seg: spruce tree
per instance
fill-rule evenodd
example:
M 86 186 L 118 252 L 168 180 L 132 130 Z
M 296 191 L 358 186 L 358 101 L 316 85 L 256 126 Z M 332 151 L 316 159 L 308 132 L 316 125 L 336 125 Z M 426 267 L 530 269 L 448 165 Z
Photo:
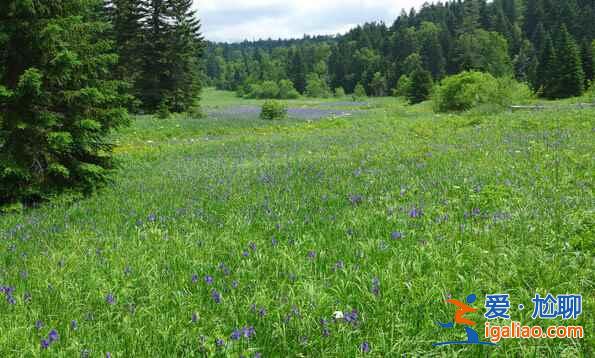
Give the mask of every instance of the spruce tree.
M 145 109 L 153 112 L 159 108 L 174 112 L 182 112 L 190 110 L 195 105 L 199 95 L 200 87 L 200 72 L 199 62 L 203 49 L 203 40 L 200 34 L 200 24 L 195 12 L 191 9 L 193 0 L 149 0 L 144 2 L 145 15 L 143 21 L 144 43 L 143 50 L 141 54 L 143 61 L 141 68 L 142 72 L 137 85 L 137 91 Z
M 106 23 L 96 19 L 97 2 L 78 0 L 66 0 L 58 2 L 20 2 L 18 7 L 5 3 L 0 6 L 4 18 L 0 24 L 0 82 L 0 204 L 17 201 L 33 202 L 65 189 L 90 190 L 105 180 L 112 163 L 110 155 L 112 146 L 106 137 L 112 130 L 127 123 L 126 107 L 130 98 L 122 94 L 123 83 L 110 78 L 118 57 L 110 50 L 110 41 L 105 39 Z
M 580 49 L 564 25 L 562 25 L 558 35 L 557 48 L 558 48 L 555 74 L 556 88 L 554 96 L 559 98 L 563 98 L 576 96 L 580 96 L 584 90 L 585 76 L 582 65 Z
M 419 67 L 411 73 L 411 84 L 408 90 L 407 97 L 410 103 L 413 104 L 420 103 L 426 100 L 429 96 L 431 92 L 433 84 L 432 80 L 432 76 L 430 72 Z
M 540 55 L 540 60 L 536 70 L 535 83 L 535 87 L 541 95 L 550 98 L 554 98 L 556 95 L 556 79 L 557 71 L 556 67 L 558 62 L 552 39 L 550 35 L 546 34 L 543 47 L 543 50 Z
M 591 42 L 586 39 L 582 41 L 581 52 L 582 61 L 583 69 L 585 77 L 585 89 L 589 85 L 591 81 L 593 81 L 595 73 L 594 72 L 594 64 L 595 66 L 594 59 L 593 48 Z
M 192 109 L 197 103 L 201 89 L 200 76 L 201 70 L 199 60 L 203 52 L 203 39 L 200 32 L 201 25 L 197 17 L 196 11 L 192 10 L 192 0 L 170 0 L 171 17 L 173 21 L 172 30 L 171 51 L 168 56 L 171 69 L 171 78 L 170 82 L 171 92 L 169 95 L 170 99 L 170 107 L 173 112 L 183 112 Z
M 114 48 L 119 57 L 119 62 L 116 68 L 116 76 L 134 85 L 140 75 L 140 70 L 142 62 L 142 57 L 141 55 L 143 42 L 142 21 L 144 14 L 141 0 L 104 0 L 104 11 L 106 19 L 112 25 L 108 34 L 114 42 Z

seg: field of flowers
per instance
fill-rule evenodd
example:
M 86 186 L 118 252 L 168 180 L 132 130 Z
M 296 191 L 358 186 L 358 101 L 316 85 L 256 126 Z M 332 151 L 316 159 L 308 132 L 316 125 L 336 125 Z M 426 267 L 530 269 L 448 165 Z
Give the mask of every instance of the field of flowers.
M 173 356 L 270 357 L 377 357 L 464 356 L 593 357 L 595 295 L 593 174 L 595 146 L 595 109 L 504 113 L 497 115 L 435 115 L 429 103 L 411 107 L 389 97 L 352 104 L 343 100 L 293 101 L 289 119 L 271 122 L 259 120 L 252 109 L 260 102 L 235 99 L 231 94 L 207 91 L 203 100 L 208 119 L 176 118 L 163 120 L 142 116 L 115 138 L 120 169 L 109 186 L 83 200 L 68 195 L 35 209 L 0 215 L 0 356 L 168 357 Z M 585 326 L 585 340 L 504 340 L 496 347 L 471 346 L 433 347 L 432 343 L 465 339 L 465 330 L 443 330 L 435 323 L 451 321 L 455 312 L 444 299 L 507 292 L 514 307 L 550 292 L 583 294 L 583 314 L 571 324 Z M 534 325 L 570 324 L 561 320 L 533 320 L 529 309 L 512 311 L 513 320 Z M 483 327 L 483 313 L 469 315 Z

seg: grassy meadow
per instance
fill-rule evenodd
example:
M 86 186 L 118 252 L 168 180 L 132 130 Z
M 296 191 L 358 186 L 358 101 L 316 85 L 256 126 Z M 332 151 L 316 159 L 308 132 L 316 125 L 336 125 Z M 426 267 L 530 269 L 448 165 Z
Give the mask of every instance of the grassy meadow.
M 80 201 L 66 195 L 42 206 L 0 216 L 0 286 L 11 288 L 0 294 L 0 357 L 39 356 L 144 357 L 203 356 L 228 357 L 450 357 L 454 356 L 553 357 L 592 357 L 595 353 L 594 327 L 595 293 L 593 184 L 595 143 L 595 109 L 562 109 L 481 114 L 435 115 L 430 102 L 412 107 L 395 98 L 366 99 L 364 103 L 349 104 L 349 98 L 288 101 L 290 108 L 342 110 L 345 115 L 309 120 L 294 118 L 276 121 L 237 117 L 223 110 L 239 106 L 259 106 L 263 101 L 238 99 L 231 93 L 206 90 L 202 102 L 208 118 L 196 119 L 179 116 L 164 120 L 142 115 L 114 137 L 119 168 L 109 186 Z M 462 300 L 472 292 L 480 298 L 475 306 L 483 312 L 482 296 L 493 293 L 510 293 L 513 319 L 528 325 L 584 325 L 585 339 L 502 340 L 497 347 L 469 346 L 434 348 L 431 343 L 465 339 L 464 329 L 440 330 L 435 321 L 451 322 L 455 310 L 443 301 L 450 297 Z M 547 294 L 582 293 L 583 313 L 577 321 L 532 320 L 532 309 L 516 310 L 519 303 L 532 308 L 532 297 Z M 46 349 L 41 346 L 53 329 L 60 335 Z M 483 313 L 469 315 L 479 323 L 478 331 L 483 338 Z M 344 319 L 334 319 L 336 310 L 344 313 Z

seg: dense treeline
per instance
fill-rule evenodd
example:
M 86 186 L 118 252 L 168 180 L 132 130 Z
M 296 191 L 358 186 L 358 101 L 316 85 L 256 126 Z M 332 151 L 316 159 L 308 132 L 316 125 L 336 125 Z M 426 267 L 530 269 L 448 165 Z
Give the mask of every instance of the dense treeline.
M 593 40 L 595 36 L 595 2 L 591 0 L 497 0 L 490 2 L 483 0 L 459 0 L 441 3 L 426 4 L 418 11 L 403 12 L 390 27 L 382 23 L 371 23 L 360 26 L 341 36 L 306 38 L 300 40 L 284 41 L 271 40 L 233 44 L 209 44 L 205 64 L 208 84 L 218 88 L 237 91 L 242 95 L 283 80 L 290 80 L 301 94 L 308 94 L 308 85 L 322 89 L 322 93 L 339 88 L 350 94 L 360 83 L 369 95 L 386 95 L 405 87 L 416 102 L 427 92 L 428 78 L 438 82 L 446 76 L 469 70 L 479 70 L 497 76 L 513 76 L 518 80 L 528 82 L 534 90 L 544 97 L 557 98 L 580 95 L 593 77 Z
M 191 9 L 192 0 L 80 0 L 46 1 L 7 0 L 0 2 L 0 205 L 15 202 L 35 202 L 64 190 L 89 191 L 105 180 L 113 164 L 108 136 L 113 129 L 128 124 L 128 110 L 188 111 L 195 106 L 200 87 L 200 59 L 202 44 L 198 19 Z
M 159 110 L 163 111 L 182 112 L 192 109 L 200 91 L 200 59 L 203 48 L 203 40 L 200 34 L 200 24 L 195 11 L 191 9 L 193 0 L 105 0 L 103 6 L 107 21 L 113 24 L 111 36 L 120 59 L 117 71 L 118 76 L 132 85 L 132 92 L 138 100 L 136 104 L 145 110 L 152 111 Z

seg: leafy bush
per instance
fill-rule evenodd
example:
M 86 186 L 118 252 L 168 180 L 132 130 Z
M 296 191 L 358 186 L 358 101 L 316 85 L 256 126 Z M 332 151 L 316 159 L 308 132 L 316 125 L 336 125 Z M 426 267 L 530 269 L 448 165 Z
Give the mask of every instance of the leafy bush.
M 295 99 L 299 98 L 299 92 L 296 90 L 294 85 L 292 81 L 288 80 L 281 80 L 279 83 L 279 93 L 278 98 L 281 99 Z
M 399 97 L 406 97 L 409 92 L 409 89 L 412 83 L 410 77 L 407 75 L 402 75 L 399 79 L 397 85 L 397 86 L 393 91 L 393 95 Z
M 330 90 L 326 82 L 322 79 L 321 79 L 317 74 L 313 73 L 308 76 L 306 86 L 306 95 L 309 97 L 322 98 L 326 98 L 330 97 Z
M 279 101 L 273 100 L 268 100 L 263 104 L 260 119 L 271 120 L 276 120 L 283 119 L 287 117 L 287 106 L 283 103 Z
M 367 97 L 367 95 L 364 86 L 360 83 L 358 83 L 355 88 L 354 91 L 353 95 L 354 99 L 363 98 Z
M 262 99 L 269 99 L 278 98 L 280 91 L 279 87 L 276 82 L 272 81 L 264 81 L 260 87 L 260 91 L 257 95 L 257 98 Z
M 445 78 L 437 88 L 434 94 L 434 108 L 436 112 L 464 111 L 480 107 L 494 111 L 501 110 L 513 104 L 517 103 L 521 104 L 526 102 L 533 97 L 531 90 L 526 85 L 509 78 L 502 78 L 498 79 L 487 73 L 477 72 L 464 72 L 457 75 Z
M 344 89 L 342 88 L 344 87 L 339 87 L 334 90 L 334 95 L 336 98 L 340 98 L 345 97 L 346 94 Z

